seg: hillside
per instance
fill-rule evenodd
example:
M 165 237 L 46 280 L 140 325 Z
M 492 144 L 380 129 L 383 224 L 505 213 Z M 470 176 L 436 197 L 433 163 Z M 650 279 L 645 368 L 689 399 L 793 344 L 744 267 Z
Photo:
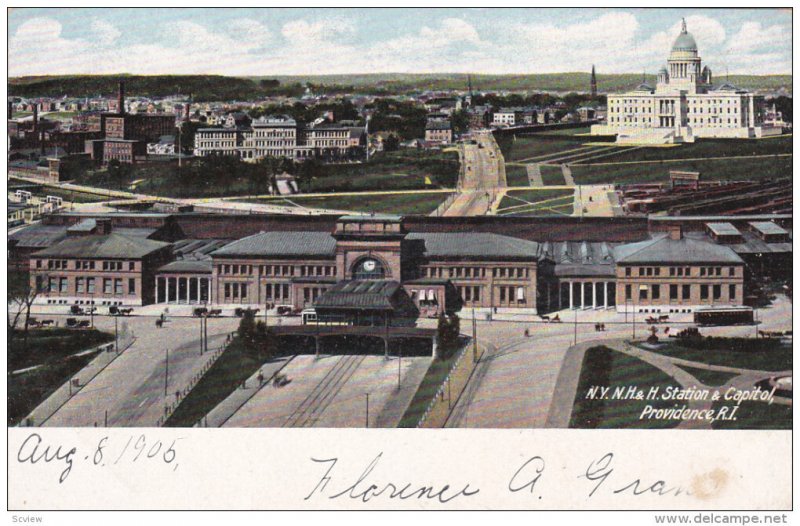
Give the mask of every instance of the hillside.
M 273 77 L 284 83 L 311 83 L 317 85 L 353 86 L 359 88 L 383 89 L 389 92 L 396 91 L 423 90 L 465 90 L 467 85 L 467 74 L 362 74 L 355 75 L 279 76 Z M 492 75 L 472 74 L 472 87 L 477 91 L 523 90 L 564 92 L 589 90 L 590 76 L 589 72 L 568 72 L 564 73 L 516 75 Z M 750 90 L 777 90 L 782 88 L 791 93 L 792 87 L 792 75 L 768 75 L 764 76 L 744 75 L 730 75 L 729 81 L 735 85 Z M 599 92 L 606 93 L 634 88 L 642 82 L 642 74 L 597 74 Z M 655 75 L 646 75 L 646 82 L 653 84 L 657 81 Z M 723 82 L 723 77 L 717 76 L 716 83 Z
M 310 83 L 316 93 L 328 90 L 332 92 L 399 93 L 423 90 L 465 90 L 467 82 L 466 74 L 365 74 L 361 75 L 337 75 L 254 77 L 245 78 L 214 75 L 155 75 L 92 75 L 25 77 L 8 79 L 9 96 L 34 97 L 75 97 L 108 96 L 116 93 L 118 79 L 124 78 L 126 82 L 126 93 L 131 96 L 159 97 L 177 94 L 192 95 L 195 101 L 226 100 L 249 100 L 271 95 L 300 95 L 303 91 L 301 84 Z M 477 91 L 548 91 L 555 92 L 588 91 L 590 73 L 574 72 L 568 73 L 517 75 L 472 75 L 472 86 Z M 730 75 L 729 82 L 746 89 L 776 91 L 782 88 L 791 94 L 792 88 L 792 75 L 749 76 L 745 75 Z M 598 74 L 598 88 L 601 93 L 615 92 L 633 88 L 642 81 L 642 76 L 635 74 Z M 647 83 L 655 83 L 655 76 L 646 76 Z M 717 83 L 723 79 L 717 76 Z
M 251 79 L 210 75 L 157 75 L 153 76 L 139 75 L 79 75 L 75 76 L 24 77 L 9 79 L 8 88 L 9 96 L 34 97 L 50 96 L 55 97 L 67 96 L 74 97 L 108 96 L 116 93 L 118 80 L 124 79 L 126 83 L 126 93 L 131 96 L 159 97 L 177 94 L 192 95 L 195 101 L 226 100 L 248 100 L 285 90 L 289 87 L 272 83 L 260 83 Z M 295 92 L 300 91 L 298 86 L 293 86 Z

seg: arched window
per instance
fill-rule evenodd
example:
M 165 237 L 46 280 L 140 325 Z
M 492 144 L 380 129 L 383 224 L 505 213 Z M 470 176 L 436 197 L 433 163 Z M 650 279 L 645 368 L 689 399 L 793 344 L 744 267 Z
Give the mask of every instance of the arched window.
M 353 279 L 359 280 L 382 279 L 385 277 L 385 269 L 383 265 L 379 260 L 372 258 L 365 258 L 358 261 L 353 268 Z

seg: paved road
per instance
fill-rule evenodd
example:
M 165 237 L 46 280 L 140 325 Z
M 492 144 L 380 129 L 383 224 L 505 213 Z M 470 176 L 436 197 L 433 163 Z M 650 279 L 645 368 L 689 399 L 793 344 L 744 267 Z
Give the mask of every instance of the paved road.
M 367 394 L 369 394 L 369 427 L 396 427 L 419 385 L 430 363 L 430 357 L 403 357 L 398 364 L 398 358 L 368 355 L 323 356 L 319 358 L 307 355 L 296 356 L 281 372 L 291 381 L 281 388 L 263 387 L 224 423 L 223 427 L 364 427 L 367 422 Z M 398 389 L 398 371 L 400 375 L 400 389 Z
M 478 322 L 478 338 L 492 347 L 476 372 L 473 381 L 458 403 L 447 427 L 531 428 L 546 427 L 548 416 L 560 371 L 568 350 L 575 340 L 574 311 L 565 310 L 559 313 L 563 323 L 555 324 L 512 322 Z M 577 343 L 597 339 L 617 340 L 631 337 L 632 323 L 624 323 L 625 316 L 612 311 L 577 311 L 578 323 Z M 784 296 L 778 296 L 771 308 L 759 310 L 760 325 L 756 326 L 712 327 L 700 329 L 704 335 L 753 337 L 756 329 L 767 330 L 791 330 L 791 302 Z M 638 314 L 637 336 L 644 334 L 647 328 Z M 595 332 L 594 322 L 606 323 L 607 332 Z M 530 330 L 531 337 L 524 337 L 525 328 Z M 685 315 L 679 320 L 689 321 L 690 317 Z M 568 402 L 571 410 L 572 398 Z
M 183 389 L 209 358 L 208 354 L 199 356 L 199 327 L 197 319 L 187 318 L 171 318 L 163 329 L 155 329 L 153 318 L 132 317 L 124 320 L 136 336 L 136 342 L 79 391 L 46 422 L 46 426 L 84 426 L 103 425 L 106 410 L 109 426 L 135 426 L 140 427 L 155 426 L 162 415 L 165 402 L 174 402 L 176 390 Z M 236 328 L 239 320 L 234 318 L 209 319 L 208 327 L 209 347 L 213 349 L 222 345 L 227 334 Z M 97 315 L 94 319 L 96 327 L 114 333 L 113 318 Z M 169 375 L 166 397 L 164 393 L 167 346 L 170 350 L 169 361 Z

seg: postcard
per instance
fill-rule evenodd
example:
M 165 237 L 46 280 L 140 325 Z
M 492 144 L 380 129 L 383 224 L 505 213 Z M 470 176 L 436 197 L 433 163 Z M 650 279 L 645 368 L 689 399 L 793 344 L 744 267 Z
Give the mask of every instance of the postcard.
M 748 522 L 784 521 L 792 505 L 793 356 L 792 9 L 715 8 L 42 8 L 22 7 L 8 9 L 7 153 L 7 424 L 8 506 L 16 521 L 49 510 L 622 510 L 679 511 L 688 523 L 727 522 L 726 512 L 752 512 Z

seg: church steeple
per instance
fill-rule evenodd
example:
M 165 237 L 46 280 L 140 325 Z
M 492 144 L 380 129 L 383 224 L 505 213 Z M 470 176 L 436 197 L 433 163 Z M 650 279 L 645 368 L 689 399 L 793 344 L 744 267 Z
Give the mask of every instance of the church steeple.
M 592 67 L 591 73 L 590 88 L 592 98 L 597 96 L 597 83 L 595 70 L 595 66 L 593 64 Z

